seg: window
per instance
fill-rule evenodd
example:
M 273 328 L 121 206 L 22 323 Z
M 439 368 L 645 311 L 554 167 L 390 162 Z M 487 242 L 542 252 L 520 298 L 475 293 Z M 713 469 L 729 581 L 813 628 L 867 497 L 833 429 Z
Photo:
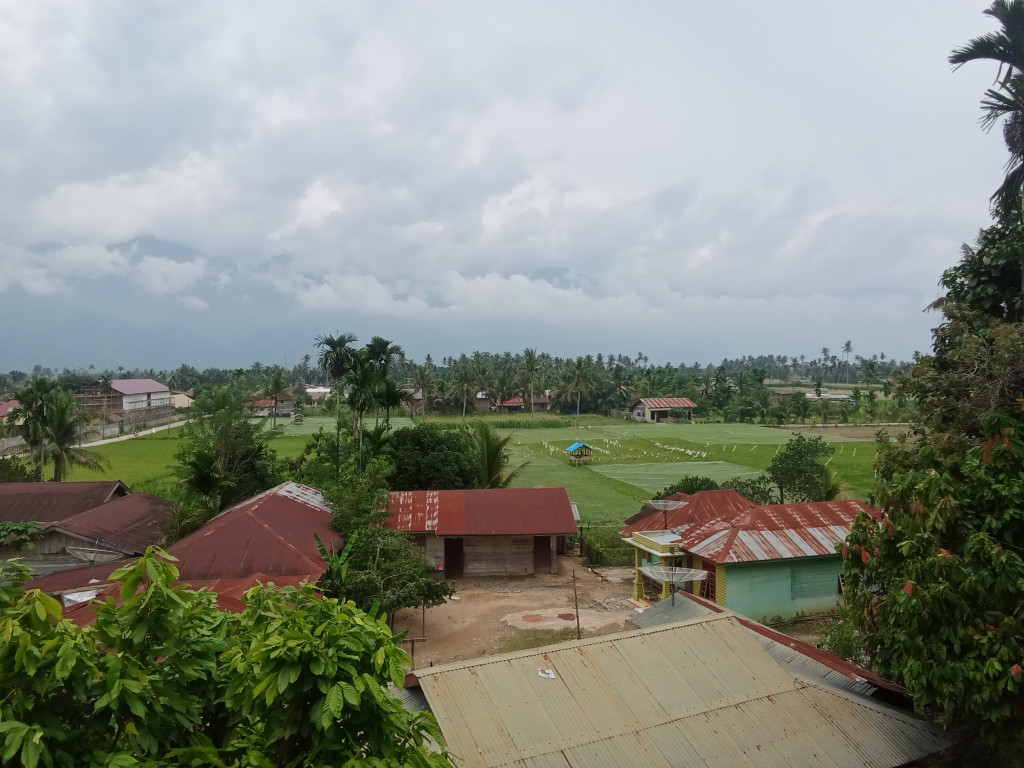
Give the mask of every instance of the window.
M 834 559 L 830 558 L 823 562 L 807 561 L 791 564 L 791 598 L 795 599 L 824 597 L 835 595 L 838 564 Z

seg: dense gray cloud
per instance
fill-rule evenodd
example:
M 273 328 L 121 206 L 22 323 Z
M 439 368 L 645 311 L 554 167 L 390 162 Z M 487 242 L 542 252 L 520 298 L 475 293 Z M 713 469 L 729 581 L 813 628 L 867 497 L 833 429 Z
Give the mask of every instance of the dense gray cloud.
M 859 352 L 904 357 L 928 346 L 931 318 L 920 311 L 935 296 L 938 276 L 982 225 L 1005 158 L 1000 139 L 977 128 L 977 101 L 995 72 L 981 64 L 951 74 L 945 58 L 951 48 L 992 27 L 981 12 L 989 3 L 940 0 L 846 4 L 687 4 L 658 1 L 639 7 L 587 2 L 492 4 L 463 3 L 144 4 L 47 2 L 14 5 L 0 14 L 0 229 L 0 367 L 238 365 L 299 359 L 317 333 L 343 330 L 394 337 L 413 357 L 535 346 L 559 355 L 642 350 L 654 361 L 710 361 L 746 353 L 812 353 L 851 338 Z

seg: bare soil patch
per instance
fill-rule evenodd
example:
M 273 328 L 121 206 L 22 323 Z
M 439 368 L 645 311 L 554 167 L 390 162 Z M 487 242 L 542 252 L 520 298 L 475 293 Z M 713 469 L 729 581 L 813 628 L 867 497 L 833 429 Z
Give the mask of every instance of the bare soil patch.
M 790 431 L 846 438 L 853 440 L 873 441 L 880 430 L 885 430 L 893 437 L 910 431 L 910 426 L 906 424 L 864 424 L 862 425 L 820 425 L 810 426 L 788 425 L 784 428 Z
M 409 609 L 398 612 L 395 618 L 395 632 L 409 631 L 403 646 L 407 653 L 412 653 L 411 638 L 417 638 L 414 667 L 421 667 L 504 652 L 514 638 L 517 647 L 526 647 L 521 636 L 524 632 L 537 632 L 538 638 L 547 636 L 551 630 L 575 630 L 576 620 L 572 577 L 575 572 L 579 606 L 580 627 L 584 636 L 592 636 L 630 629 L 627 620 L 638 612 L 638 606 L 631 601 L 633 572 L 631 568 L 602 569 L 597 573 L 584 567 L 578 557 L 559 557 L 559 574 L 503 578 L 492 577 L 456 579 L 456 598 L 429 610 Z

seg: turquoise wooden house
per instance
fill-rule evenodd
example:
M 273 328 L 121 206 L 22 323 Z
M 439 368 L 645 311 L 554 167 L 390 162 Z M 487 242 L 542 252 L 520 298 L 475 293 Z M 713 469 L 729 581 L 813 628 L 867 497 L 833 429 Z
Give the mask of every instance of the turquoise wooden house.
M 646 587 L 660 588 L 663 598 L 669 594 L 668 583 L 651 584 L 640 569 L 648 565 L 706 570 L 706 579 L 688 582 L 684 589 L 753 619 L 833 611 L 841 595 L 841 558 L 838 552 L 858 514 L 864 511 L 877 517 L 881 512 L 856 499 L 836 501 L 778 505 L 755 505 L 734 491 L 707 491 L 691 495 L 679 494 L 672 498 L 683 504 L 670 512 L 651 508 L 628 520 L 622 538 L 635 549 L 634 598 L 641 599 Z

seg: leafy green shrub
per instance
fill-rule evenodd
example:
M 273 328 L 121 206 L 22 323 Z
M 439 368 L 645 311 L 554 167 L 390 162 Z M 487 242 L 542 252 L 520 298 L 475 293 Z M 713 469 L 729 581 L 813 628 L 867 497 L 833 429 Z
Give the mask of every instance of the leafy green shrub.
M 588 528 L 581 530 L 581 546 L 585 559 L 586 564 L 591 567 L 601 567 L 629 565 L 633 563 L 634 553 L 633 547 L 623 541 L 617 527 L 604 526 Z

